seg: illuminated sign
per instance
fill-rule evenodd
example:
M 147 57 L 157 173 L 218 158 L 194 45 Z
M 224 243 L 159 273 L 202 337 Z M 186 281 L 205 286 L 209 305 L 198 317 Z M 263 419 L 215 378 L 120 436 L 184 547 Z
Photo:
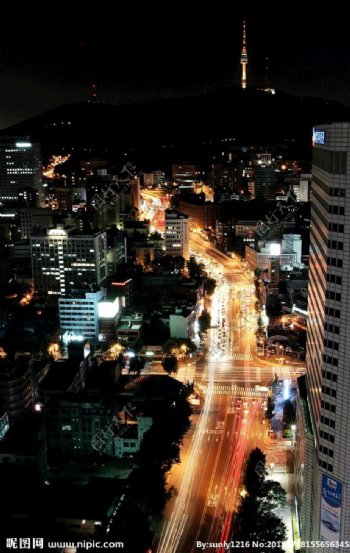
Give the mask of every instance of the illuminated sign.
M 123 282 L 111 282 L 112 286 L 124 286 L 132 281 L 132 279 L 129 279 Z
M 31 143 L 27 142 L 17 142 L 16 145 L 17 148 L 29 148 L 33 145 Z
M 292 309 L 293 313 L 299 313 L 306 316 L 308 315 L 308 312 L 307 311 L 302 309 L 298 307 L 294 304 Z
M 280 255 L 281 251 L 281 245 L 277 243 L 273 243 L 269 245 L 270 253 L 272 255 Z
M 313 140 L 312 138 L 313 145 L 319 144 L 320 145 L 324 145 L 325 143 L 325 131 L 318 130 L 314 128 L 313 131 Z
M 73 332 L 67 331 L 63 334 L 62 339 L 62 341 L 66 344 L 70 343 L 71 342 L 83 342 L 84 340 L 84 336 L 81 334 L 76 334 Z
M 338 541 L 340 537 L 341 506 L 342 502 L 342 484 L 340 481 L 323 474 L 322 479 L 321 505 L 320 510 L 320 539 L 327 541 Z
M 67 236 L 67 231 L 66 231 L 63 229 L 50 229 L 47 231 L 47 235 L 50 236 Z
M 116 316 L 119 311 L 119 298 L 115 298 L 115 300 L 113 301 L 105 301 L 99 302 L 98 306 L 98 310 L 99 318 L 106 319 L 112 319 Z

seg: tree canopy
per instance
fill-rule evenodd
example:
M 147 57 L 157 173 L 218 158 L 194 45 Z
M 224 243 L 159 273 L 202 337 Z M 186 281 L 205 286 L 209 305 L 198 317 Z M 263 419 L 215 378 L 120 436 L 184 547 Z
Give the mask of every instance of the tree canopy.
M 241 500 L 240 505 L 234 524 L 234 535 L 235 539 L 249 542 L 256 541 L 262 542 L 271 541 L 282 542 L 286 540 L 287 535 L 285 525 L 275 513 L 276 510 L 286 505 L 286 493 L 278 482 L 271 480 L 267 480 L 266 457 L 258 447 L 251 451 L 247 462 L 243 481 L 246 493 Z M 245 551 L 266 551 L 263 549 L 247 547 Z M 283 548 L 276 546 L 275 550 L 282 553 Z
M 164 357 L 162 361 L 162 365 L 164 370 L 169 374 L 171 374 L 177 372 L 178 366 L 178 364 L 176 356 L 172 355 L 167 355 L 169 356 Z
M 211 317 L 209 312 L 205 310 L 204 309 L 201 315 L 198 319 L 199 326 L 200 330 L 200 333 L 204 333 L 210 328 L 211 322 Z
M 265 418 L 268 418 L 266 419 L 271 420 L 275 413 L 274 412 L 275 404 L 273 399 L 272 396 L 268 396 L 267 401 L 267 406 L 265 412 Z

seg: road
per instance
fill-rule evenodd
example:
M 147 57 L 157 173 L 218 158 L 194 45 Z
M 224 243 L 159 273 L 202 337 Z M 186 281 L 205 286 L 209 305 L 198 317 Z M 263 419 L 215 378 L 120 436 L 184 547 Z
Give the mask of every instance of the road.
M 159 541 L 157 552 L 191 552 L 196 550 L 196 541 L 211 542 L 219 542 L 229 539 L 232 514 L 236 508 L 239 495 L 243 464 L 249 450 L 256 446 L 264 448 L 264 427 L 261 423 L 264 410 L 259 399 L 244 399 L 240 400 L 236 397 L 208 392 L 203 411 L 196 425 L 188 455 L 184 461 L 185 467 L 178 495 L 171 500 L 166 513 L 166 519 Z
M 196 387 L 202 398 L 202 408 L 193 418 L 191 430 L 185 440 L 181 452 L 181 463 L 173 467 L 168 477 L 168 485 L 177 490 L 165 509 L 162 526 L 156 536 L 153 548 L 158 553 L 191 553 L 198 550 L 196 541 L 221 543 L 231 538 L 231 524 L 242 489 L 242 476 L 245 462 L 252 448 L 259 447 L 269 453 L 272 447 L 267 434 L 266 426 L 262 423 L 265 399 L 262 393 L 255 392 L 255 385 L 270 385 L 276 372 L 280 373 L 282 368 L 273 361 L 257 357 L 255 332 L 257 317 L 252 277 L 238 258 L 233 258 L 217 250 L 201 233 L 191 232 L 190 249 L 197 259 L 205 264 L 207 270 L 218 282 L 211 303 L 212 328 L 208 333 L 206 359 L 197 362 L 197 366 L 186 368 L 193 374 Z M 283 365 L 284 375 L 291 371 L 302 372 L 302 368 Z M 189 378 L 184 367 L 179 378 Z M 221 552 L 222 548 L 210 550 Z

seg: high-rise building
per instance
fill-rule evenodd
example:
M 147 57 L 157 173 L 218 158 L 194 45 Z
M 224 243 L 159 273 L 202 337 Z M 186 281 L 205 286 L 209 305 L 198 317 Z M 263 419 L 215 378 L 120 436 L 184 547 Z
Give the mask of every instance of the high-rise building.
M 80 286 L 99 285 L 103 284 L 107 275 L 107 238 L 105 232 L 98 232 L 91 234 L 76 233 L 73 228 L 67 229 L 58 227 L 54 229 L 49 229 L 46 236 L 31 236 L 31 248 L 34 288 L 39 294 L 58 295 L 64 295 L 71 290 Z
M 80 336 L 84 338 L 98 338 L 99 332 L 99 317 L 98 315 L 99 303 L 105 295 L 104 289 L 93 292 L 77 290 L 68 295 L 59 298 L 59 308 L 60 328 L 69 335 Z
M 165 184 L 165 172 L 160 170 L 156 170 L 158 171 L 153 171 L 149 173 L 143 173 L 143 182 L 145 187 L 160 187 Z
M 312 176 L 311 174 L 301 174 L 297 179 L 293 179 L 292 189 L 296 198 L 298 202 L 310 202 L 310 192 Z
M 349 310 L 350 306 L 350 274 L 349 270 L 350 244 L 349 238 L 350 222 L 350 122 L 322 125 L 314 131 L 314 142 L 311 199 L 311 228 L 310 249 L 306 388 L 299 390 L 297 446 L 297 496 L 302 540 L 335 541 L 350 540 L 350 520 L 348 514 L 350 507 L 350 445 L 349 400 L 350 374 L 349 370 L 350 344 Z M 327 551 L 340 551 L 334 547 L 327 547 Z
M 199 165 L 191 163 L 185 163 L 181 164 L 176 164 L 172 165 L 172 179 L 176 182 L 180 184 L 187 185 L 191 185 L 195 182 L 201 180 L 202 174 L 201 168 Z
M 28 137 L 0 137 L 0 203 L 7 203 L 16 202 L 20 199 L 25 200 L 29 193 L 29 189 L 39 192 L 42 184 L 41 161 L 40 145 L 37 143 L 32 143 Z
M 94 444 L 97 436 L 97 442 L 102 429 L 108 429 L 112 424 L 112 419 L 115 407 L 112 402 L 107 402 L 100 398 L 87 398 L 77 395 L 74 397 L 53 397 L 47 405 L 47 423 L 49 440 L 48 444 L 51 451 L 61 453 L 76 452 L 90 454 L 95 452 Z M 111 432 L 111 445 L 113 445 L 114 432 Z
M 184 257 L 185 259 L 189 259 L 189 220 L 188 216 L 178 211 L 170 209 L 166 209 L 165 212 L 165 246 L 167 255 Z
M 45 230 L 53 226 L 53 213 L 51 209 L 47 208 L 30 208 L 28 209 L 24 209 L 20 211 L 21 234 L 21 238 L 25 239 L 29 238 L 31 234 L 36 233 L 39 231 Z
M 0 402 L 1 406 L 7 413 L 10 421 L 21 415 L 30 412 L 33 402 L 33 387 L 32 374 L 30 364 L 30 354 L 16 354 L 14 358 L 9 356 L 0 360 Z

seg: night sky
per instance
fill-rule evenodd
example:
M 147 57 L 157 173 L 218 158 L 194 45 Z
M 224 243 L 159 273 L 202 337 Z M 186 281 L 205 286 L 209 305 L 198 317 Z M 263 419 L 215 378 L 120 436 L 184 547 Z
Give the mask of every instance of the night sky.
M 291 94 L 319 96 L 350 105 L 350 43 L 349 22 L 344 10 L 339 9 L 337 15 L 307 16 L 293 3 L 293 12 L 286 16 L 269 9 L 245 13 L 235 9 L 235 16 L 215 5 L 211 10 L 190 16 L 183 8 L 167 5 L 167 11 L 141 11 L 136 7 L 127 12 L 97 8 L 100 4 L 96 2 L 95 9 L 72 16 L 69 9 L 57 4 L 44 17 L 45 25 L 40 24 L 36 12 L 5 13 L 1 22 L 0 47 L 0 129 L 61 104 L 88 99 L 91 82 L 96 82 L 99 98 L 117 104 L 151 100 L 163 97 L 195 94 L 233 84 L 240 84 L 240 64 L 241 20 L 246 16 L 249 60 L 248 71 L 248 85 L 260 85 L 264 80 L 264 57 L 269 56 L 271 86 Z

